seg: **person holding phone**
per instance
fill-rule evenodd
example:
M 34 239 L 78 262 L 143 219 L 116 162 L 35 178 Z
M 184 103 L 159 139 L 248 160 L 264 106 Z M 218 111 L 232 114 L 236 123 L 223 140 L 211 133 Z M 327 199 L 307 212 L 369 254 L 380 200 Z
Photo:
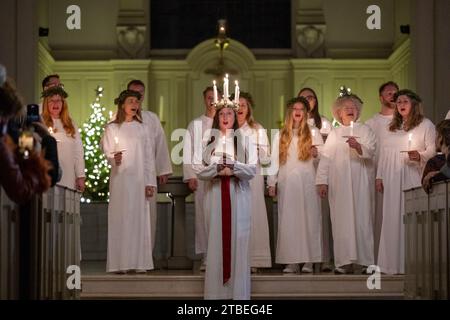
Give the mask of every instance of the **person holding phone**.
M 51 135 L 56 139 L 57 145 L 59 162 L 62 170 L 62 175 L 61 179 L 58 183 L 58 185 L 83 192 L 85 188 L 85 168 L 83 148 L 80 135 L 77 126 L 70 116 L 68 106 L 67 100 L 68 95 L 61 86 L 56 86 L 48 89 L 42 93 L 43 101 L 43 110 L 42 115 L 43 121 Z
M 0 164 L 0 185 L 11 200 L 19 204 L 26 204 L 35 194 L 45 192 L 50 186 L 50 178 L 47 174 L 49 165 L 43 158 L 34 148 L 34 140 L 26 158 L 20 154 L 18 146 L 8 132 L 8 127 L 10 120 L 16 117 L 22 112 L 23 104 L 12 84 L 6 80 L 6 69 L 0 64 Z

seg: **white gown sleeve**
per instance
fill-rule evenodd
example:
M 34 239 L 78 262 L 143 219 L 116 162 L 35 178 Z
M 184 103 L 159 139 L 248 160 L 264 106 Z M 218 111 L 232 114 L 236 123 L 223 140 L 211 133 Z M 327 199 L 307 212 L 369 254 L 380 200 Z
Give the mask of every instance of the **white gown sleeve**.
M 164 131 L 162 127 L 158 117 L 154 114 L 152 121 L 155 137 L 154 136 L 155 142 L 155 151 L 154 149 L 156 172 L 157 176 L 172 174 L 172 167 L 167 143 Z
M 115 144 L 114 137 L 114 133 L 115 129 L 114 129 L 112 124 L 110 124 L 106 126 L 105 130 L 101 139 L 101 148 L 108 162 L 111 166 L 115 166 L 114 156 L 113 156 L 112 152 L 114 152 Z
M 148 186 L 152 186 L 156 187 L 157 185 L 156 180 L 155 161 L 155 153 L 152 146 L 151 139 L 144 127 L 144 157 L 143 161 L 145 180 L 145 185 Z
M 189 125 L 183 140 L 183 181 L 186 182 L 190 179 L 197 178 L 196 174 L 193 167 L 194 157 L 194 134 L 193 130 L 195 119 Z
M 274 138 L 272 147 L 271 158 L 270 168 L 268 170 L 268 175 L 267 182 L 268 186 L 270 186 L 274 187 L 277 183 L 278 179 L 279 163 L 279 148 L 280 132 L 278 132 L 276 136 Z
M 250 180 L 255 176 L 256 172 L 256 165 L 252 164 L 247 164 L 236 161 L 234 164 L 234 170 L 233 168 L 234 175 L 240 179 L 241 180 Z
M 322 149 L 321 158 L 317 169 L 316 178 L 316 185 L 328 185 L 329 170 L 330 162 L 332 161 L 331 157 L 334 153 L 334 150 L 336 142 L 336 131 L 332 130 L 329 134 L 325 143 Z
M 436 133 L 434 124 L 430 121 L 426 121 L 427 119 L 423 119 L 427 122 L 424 125 L 424 130 L 425 130 L 424 134 L 425 150 L 421 151 L 419 151 L 419 153 L 421 157 L 421 166 L 424 167 L 428 160 L 432 158 L 436 153 L 436 149 L 435 142 Z
M 203 167 L 203 169 L 199 171 L 197 175 L 200 180 L 211 180 L 217 176 L 217 163 L 211 163 L 210 165 Z
M 361 144 L 362 154 L 357 156 L 363 159 L 371 159 L 375 156 L 377 139 L 375 134 L 372 129 L 368 126 L 363 126 L 366 130 L 364 131 L 363 136 L 359 143 Z
M 75 125 L 75 149 L 76 147 L 75 154 L 75 158 L 76 156 L 75 163 L 75 170 L 76 176 L 77 178 L 84 177 L 85 177 L 85 169 L 84 152 L 80 134 L 77 127 Z
M 271 160 L 270 151 L 270 147 L 269 140 L 267 135 L 267 131 L 262 127 L 261 127 L 257 129 L 258 141 L 259 152 L 258 155 L 259 162 L 262 166 L 266 166 L 270 165 Z

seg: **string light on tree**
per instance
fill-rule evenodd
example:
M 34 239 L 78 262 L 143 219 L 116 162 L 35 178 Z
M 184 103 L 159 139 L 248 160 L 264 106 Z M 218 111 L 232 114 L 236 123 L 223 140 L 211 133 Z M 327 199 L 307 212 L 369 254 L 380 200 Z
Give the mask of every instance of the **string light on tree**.
M 100 140 L 108 120 L 105 115 L 106 110 L 101 104 L 101 99 L 103 96 L 104 89 L 99 85 L 96 90 L 96 96 L 95 100 L 91 105 L 92 112 L 87 122 L 82 125 L 81 136 L 84 148 L 85 157 L 86 185 L 85 192 L 83 193 L 82 202 L 100 201 L 104 201 L 108 200 L 109 192 L 109 174 L 111 166 L 108 163 L 100 147 Z

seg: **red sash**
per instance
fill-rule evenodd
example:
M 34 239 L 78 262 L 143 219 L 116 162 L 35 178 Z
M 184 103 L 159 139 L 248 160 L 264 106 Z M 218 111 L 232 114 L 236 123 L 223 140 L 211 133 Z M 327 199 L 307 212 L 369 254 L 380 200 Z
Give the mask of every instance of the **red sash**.
M 231 270 L 231 208 L 230 185 L 230 176 L 222 176 L 221 179 L 221 187 L 222 209 L 222 249 L 223 271 L 223 284 L 227 283 L 230 278 Z

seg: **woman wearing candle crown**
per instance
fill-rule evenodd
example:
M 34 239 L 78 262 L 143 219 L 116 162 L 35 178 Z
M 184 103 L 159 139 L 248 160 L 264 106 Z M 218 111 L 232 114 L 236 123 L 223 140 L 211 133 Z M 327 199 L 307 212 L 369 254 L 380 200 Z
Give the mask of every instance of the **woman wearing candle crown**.
M 377 264 L 383 273 L 394 274 L 404 274 L 404 227 L 403 223 L 404 203 L 404 195 L 403 190 L 421 186 L 422 172 L 426 163 L 435 153 L 435 125 L 429 120 L 424 118 L 421 107 L 421 98 L 415 93 L 410 90 L 405 89 L 397 92 L 394 97 L 396 105 L 393 119 L 389 126 L 389 132 L 380 144 L 376 185 L 377 191 L 383 193 L 383 215 Z
M 252 272 L 257 272 L 257 268 L 270 268 L 272 264 L 271 260 L 269 230 L 264 194 L 264 173 L 262 167 L 270 164 L 269 142 L 266 131 L 262 126 L 253 119 L 253 111 L 254 103 L 251 95 L 246 92 L 241 92 L 239 98 L 239 108 L 237 114 L 237 120 L 239 127 L 238 133 L 243 135 L 242 138 L 245 138 L 249 151 L 254 153 L 257 160 L 256 167 L 256 174 L 254 178 L 250 180 L 250 185 L 252 193 L 251 235 L 250 246 L 250 251 Z M 234 95 L 230 98 L 235 99 Z
M 144 272 L 153 268 L 149 205 L 148 198 L 154 196 L 156 185 L 156 175 L 154 166 L 151 162 L 154 158 L 150 137 L 142 120 L 139 107 L 140 93 L 125 89 L 115 101 L 118 106 L 116 119 L 107 125 L 101 141 L 103 151 L 111 166 L 110 181 L 110 198 L 108 208 L 108 231 L 107 272 L 124 273 L 128 271 Z
M 352 273 L 355 265 L 359 268 L 374 264 L 373 235 L 373 218 L 374 202 L 373 195 L 370 191 L 373 185 L 373 181 L 370 177 L 369 161 L 373 158 L 376 148 L 376 137 L 373 131 L 367 125 L 357 122 L 361 114 L 362 102 L 358 97 L 343 87 L 339 96 L 333 106 L 333 116 L 342 125 L 331 131 L 323 148 L 316 178 L 317 189 L 322 199 L 328 195 L 333 238 L 335 273 Z
M 212 135 L 203 153 L 204 164 L 196 169 L 199 179 L 206 180 L 204 204 L 206 212 L 210 214 L 209 233 L 204 292 L 205 299 L 250 299 L 250 263 L 249 248 L 251 221 L 251 191 L 249 181 L 254 177 L 256 172 L 255 159 L 249 159 L 250 154 L 245 150 L 242 143 L 234 134 L 238 127 L 236 110 L 229 107 L 223 107 L 218 109 L 214 117 L 212 129 Z

